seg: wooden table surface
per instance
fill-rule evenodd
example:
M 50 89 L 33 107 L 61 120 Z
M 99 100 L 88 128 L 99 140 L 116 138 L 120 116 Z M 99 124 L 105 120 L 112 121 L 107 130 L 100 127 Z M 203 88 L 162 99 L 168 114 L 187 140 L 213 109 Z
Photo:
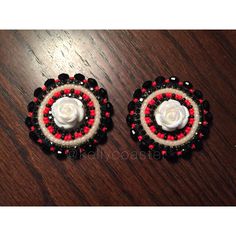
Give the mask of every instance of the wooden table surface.
M 236 31 L 127 31 L 0 31 L 0 205 L 236 205 L 236 82 Z M 40 148 L 30 140 L 24 122 L 27 111 L 26 106 L 32 100 L 35 87 L 42 86 L 47 78 L 55 77 L 63 71 L 71 75 L 80 72 L 89 77 L 93 77 L 108 90 L 109 97 L 115 109 L 113 130 L 108 134 L 108 141 L 105 145 L 99 146 L 96 155 L 85 156 L 79 161 L 66 160 L 60 161 L 53 156 L 48 156 L 42 152 Z M 134 90 L 146 80 L 153 79 L 158 75 L 169 76 L 176 75 L 182 80 L 190 80 L 196 88 L 199 88 L 210 102 L 214 120 L 209 137 L 204 143 L 204 150 L 195 152 L 190 160 L 181 159 L 174 164 L 164 160 L 156 160 L 143 157 L 134 159 L 134 154 L 139 152 L 137 145 L 131 140 L 126 122 L 127 106 Z

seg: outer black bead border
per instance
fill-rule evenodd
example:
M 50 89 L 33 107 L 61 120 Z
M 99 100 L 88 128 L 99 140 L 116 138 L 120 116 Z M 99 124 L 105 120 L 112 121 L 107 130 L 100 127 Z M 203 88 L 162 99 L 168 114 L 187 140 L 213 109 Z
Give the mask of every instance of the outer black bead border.
M 194 90 L 192 84 L 188 81 L 180 82 L 176 76 L 172 76 L 167 79 L 162 76 L 158 76 L 154 81 L 147 81 L 143 83 L 142 87 L 135 90 L 133 94 L 133 99 L 128 105 L 128 114 L 126 119 L 127 123 L 130 128 L 130 135 L 133 140 L 139 143 L 140 150 L 149 153 L 156 159 L 161 159 L 165 158 L 171 161 L 175 161 L 180 157 L 188 159 L 191 155 L 193 150 L 202 150 L 202 141 L 207 138 L 209 133 L 209 129 L 212 123 L 212 114 L 210 111 L 210 106 L 208 101 L 203 98 L 203 93 L 199 90 Z M 154 141 L 146 132 L 142 126 L 140 120 L 140 109 L 142 104 L 147 97 L 155 91 L 164 88 L 170 88 L 177 89 L 183 92 L 188 96 L 194 100 L 198 106 L 200 113 L 200 120 L 201 124 L 199 124 L 198 128 L 194 137 L 185 144 L 173 147 L 162 145 Z M 137 139 L 141 135 L 142 140 Z M 129 115 L 132 110 L 133 115 Z
M 59 75 L 57 80 L 52 79 L 48 79 L 44 84 L 43 88 L 36 88 L 34 92 L 34 100 L 29 103 L 27 107 L 29 114 L 26 118 L 25 121 L 26 126 L 30 129 L 29 136 L 35 143 L 39 144 L 43 151 L 47 154 L 55 153 L 58 159 L 67 159 L 65 158 L 79 159 L 82 157 L 82 153 L 86 152 L 86 153 L 90 154 L 95 152 L 97 144 L 104 144 L 107 139 L 107 132 L 111 130 L 113 126 L 112 118 L 111 117 L 113 114 L 113 106 L 109 101 L 107 91 L 103 88 L 99 88 L 96 80 L 92 78 L 86 79 L 84 75 L 80 74 L 75 74 L 73 78 L 64 73 Z M 98 101 L 100 105 L 101 113 L 100 125 L 97 131 L 93 137 L 82 144 L 78 146 L 66 147 L 61 146 L 50 141 L 42 132 L 39 126 L 37 116 L 39 107 L 45 96 L 55 88 L 59 87 L 67 84 L 73 84 L 82 86 L 92 92 Z M 111 115 L 106 116 L 107 112 Z

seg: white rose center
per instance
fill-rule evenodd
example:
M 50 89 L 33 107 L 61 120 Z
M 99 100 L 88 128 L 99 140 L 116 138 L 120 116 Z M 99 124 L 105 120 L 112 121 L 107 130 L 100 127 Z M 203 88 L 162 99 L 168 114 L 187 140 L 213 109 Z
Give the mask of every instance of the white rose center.
M 67 129 L 76 127 L 82 120 L 84 117 L 84 113 L 85 113 L 84 109 L 83 104 L 80 100 L 74 98 L 64 97 L 59 99 L 52 105 L 52 114 L 54 118 L 54 122 L 55 122 L 57 126 Z
M 173 131 L 177 129 L 181 129 L 184 128 L 188 121 L 189 113 L 188 109 L 177 101 L 172 99 L 165 101 L 156 109 L 154 113 L 157 124 L 162 127 L 163 130 L 168 131 Z

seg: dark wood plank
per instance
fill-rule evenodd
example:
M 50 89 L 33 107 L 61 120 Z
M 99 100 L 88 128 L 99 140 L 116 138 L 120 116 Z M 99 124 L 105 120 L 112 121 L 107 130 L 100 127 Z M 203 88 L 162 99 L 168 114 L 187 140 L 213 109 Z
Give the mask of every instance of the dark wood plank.
M 235 126 L 236 116 L 236 35 L 235 31 L 127 31 L 0 31 L 0 170 L 0 205 L 236 205 L 236 130 Z M 28 131 L 25 126 L 26 106 L 31 99 L 35 88 L 42 85 L 47 78 L 54 77 L 63 72 L 73 75 L 78 71 L 89 77 L 93 77 L 108 90 L 110 99 L 115 108 L 114 127 L 106 144 L 98 148 L 96 155 L 86 156 L 80 161 L 58 161 L 54 157 L 43 154 L 39 147 L 31 142 L 28 137 Z M 176 75 L 183 80 L 189 80 L 204 93 L 205 97 L 210 101 L 214 120 L 209 139 L 204 144 L 204 150 L 195 153 L 190 161 L 181 160 L 175 165 L 164 160 L 158 161 L 140 155 L 138 147 L 129 137 L 129 131 L 125 121 L 128 103 L 134 90 L 145 80 L 152 79 L 161 74 L 165 76 Z

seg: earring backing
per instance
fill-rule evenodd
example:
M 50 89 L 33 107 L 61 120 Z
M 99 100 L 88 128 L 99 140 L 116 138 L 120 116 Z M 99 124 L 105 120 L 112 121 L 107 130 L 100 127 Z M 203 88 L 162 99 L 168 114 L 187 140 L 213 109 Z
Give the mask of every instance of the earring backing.
M 25 122 L 30 131 L 29 136 L 33 141 L 40 145 L 45 153 L 55 153 L 59 159 L 63 159 L 69 157 L 76 159 L 81 157 L 81 154 L 85 152 L 90 153 L 95 152 L 96 146 L 105 142 L 107 138 L 107 133 L 112 127 L 112 121 L 111 117 L 113 113 L 113 107 L 108 98 L 107 91 L 104 89 L 99 87 L 96 80 L 91 78 L 86 79 L 84 75 L 80 74 L 77 74 L 72 77 L 66 74 L 60 74 L 57 80 L 49 79 L 45 82 L 43 88 L 37 88 L 34 92 L 34 100 L 28 104 L 28 115 Z
M 193 150 L 200 150 L 202 147 L 202 140 L 207 137 L 209 131 L 209 127 L 212 120 L 212 115 L 209 110 L 210 106 L 208 101 L 204 99 L 201 91 L 193 88 L 192 84 L 188 81 L 181 82 L 177 77 L 173 76 L 168 79 L 160 76 L 153 81 L 148 81 L 144 82 L 141 88 L 136 89 L 133 95 L 133 99 L 128 105 L 128 109 L 129 113 L 127 117 L 127 124 L 131 127 L 130 134 L 133 140 L 139 143 L 141 150 L 146 152 L 150 152 L 154 158 L 160 159 L 162 158 L 166 158 L 170 160 L 177 160 L 178 157 L 189 157 Z

